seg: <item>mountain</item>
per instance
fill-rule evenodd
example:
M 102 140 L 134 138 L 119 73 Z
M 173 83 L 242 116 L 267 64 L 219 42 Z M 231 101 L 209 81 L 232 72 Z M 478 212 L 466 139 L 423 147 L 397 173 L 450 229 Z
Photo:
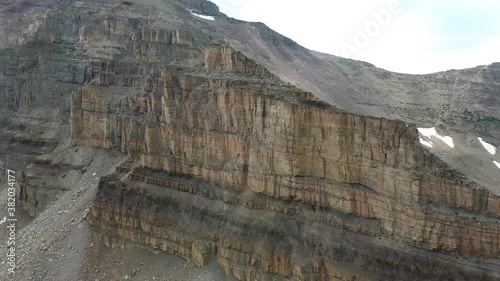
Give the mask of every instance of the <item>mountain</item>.
M 27 1 L 4 2 L 0 8 L 2 37 L 0 55 L 0 168 L 16 170 L 18 210 L 17 272 L 13 280 L 109 280 L 166 278 L 170 280 L 442 280 L 500 280 L 500 171 L 495 165 L 500 156 L 487 150 L 480 140 L 499 147 L 500 64 L 425 75 L 410 75 L 388 72 L 367 63 L 310 51 L 259 23 L 249 23 L 226 17 L 212 2 L 201 0 L 101 1 Z M 171 260 L 163 253 L 180 256 L 188 261 Z M 7 202 L 8 190 L 1 191 L 1 202 Z M 139 247 L 161 252 L 157 257 Z

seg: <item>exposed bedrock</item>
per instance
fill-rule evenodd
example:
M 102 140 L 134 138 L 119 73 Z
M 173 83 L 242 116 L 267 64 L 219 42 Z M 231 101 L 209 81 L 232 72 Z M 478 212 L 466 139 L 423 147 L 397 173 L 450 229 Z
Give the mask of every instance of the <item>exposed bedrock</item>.
M 70 147 L 51 153 L 37 156 L 31 164 L 27 166 L 20 176 L 18 189 L 16 189 L 18 201 L 24 210 L 32 217 L 37 217 L 44 211 L 50 207 L 63 196 L 66 192 L 74 189 L 78 181 L 90 173 L 91 177 L 96 178 L 96 173 L 87 171 L 95 161 L 95 154 L 97 153 L 88 147 Z
M 93 5 L 90 0 L 67 4 L 26 22 L 31 28 L 19 34 L 17 42 L 0 42 L 0 46 L 18 46 L 0 50 L 0 128 L 0 167 L 20 170 L 18 201 L 31 216 L 37 216 L 77 184 L 91 184 L 104 171 L 116 164 L 101 155 L 96 161 L 84 145 L 128 153 L 133 160 L 124 164 L 113 175 L 102 178 L 89 219 L 97 236 L 108 246 L 145 245 L 193 260 L 201 266 L 214 256 L 226 272 L 244 280 L 500 280 L 500 197 L 451 168 L 420 145 L 415 126 L 403 122 L 362 116 L 334 108 L 323 101 L 376 116 L 397 116 L 425 124 L 444 116 L 457 124 L 454 129 L 478 127 L 484 133 L 497 125 L 494 97 L 498 66 L 414 77 L 376 70 L 370 65 L 311 53 L 259 23 L 245 23 L 225 17 L 214 4 L 204 0 L 120 1 L 116 4 Z M 276 78 L 268 70 L 310 90 L 324 101 Z M 215 21 L 202 20 L 188 11 L 215 16 Z M 70 124 L 72 148 L 66 145 Z M 245 54 L 230 47 L 223 38 Z
M 249 190 L 236 190 L 197 179 L 140 168 L 130 171 L 129 167 L 121 167 L 118 173 L 101 180 L 90 218 L 96 234 L 108 247 L 124 247 L 137 244 L 144 245 L 189 259 L 202 267 L 214 256 L 227 274 L 235 276 L 240 280 L 496 280 L 495 273 L 498 267 L 486 261 L 477 264 L 461 259 L 452 258 L 448 255 L 432 253 L 407 246 L 403 243 L 384 237 L 374 237 L 380 230 L 380 222 L 326 208 L 319 208 L 299 202 L 288 202 L 267 197 Z
M 93 209 L 93 221 L 105 241 L 130 241 L 168 250 L 202 264 L 210 255 L 216 255 L 226 271 L 243 280 L 253 280 L 256 275 L 246 275 L 249 271 L 273 274 L 302 280 L 353 280 L 347 267 L 328 265 L 337 260 L 334 255 L 323 256 L 307 245 L 309 236 L 288 236 L 288 230 L 265 230 L 270 233 L 281 232 L 281 239 L 304 250 L 311 263 L 304 267 L 302 258 L 294 258 L 281 249 L 267 257 L 262 270 L 251 266 L 244 270 L 230 264 L 236 257 L 220 256 L 226 247 L 239 247 L 238 259 L 256 258 L 253 254 L 259 243 L 276 245 L 271 235 L 248 237 L 241 224 L 248 220 L 262 227 L 283 220 L 293 206 L 321 211 L 322 216 L 300 211 L 292 219 L 298 222 L 297 231 L 343 233 L 336 236 L 340 244 L 349 235 L 366 237 L 363 243 L 352 243 L 353 251 L 362 251 L 362 247 L 379 247 L 389 259 L 399 260 L 382 262 L 396 267 L 411 263 L 414 258 L 388 245 L 377 245 L 373 237 L 387 237 L 395 243 L 445 254 L 494 259 L 500 254 L 500 201 L 498 196 L 468 180 L 421 147 L 415 127 L 398 121 L 361 116 L 338 110 L 318 101 L 310 94 L 280 82 L 239 53 L 235 55 L 227 46 L 215 46 L 206 51 L 206 73 L 197 75 L 177 72 L 166 66 L 153 82 L 154 90 L 132 95 L 121 95 L 111 87 L 89 86 L 76 91 L 73 95 L 71 121 L 72 141 L 73 145 L 90 145 L 125 152 L 140 160 L 143 170 L 157 171 L 153 177 L 133 172 L 125 184 L 103 181 Z M 205 237 L 195 238 L 198 234 L 174 232 L 185 227 L 178 217 L 171 221 L 173 232 L 150 229 L 143 225 L 156 221 L 161 224 L 166 223 L 179 211 L 187 219 L 197 219 L 196 205 L 199 199 L 232 205 L 235 210 L 221 213 L 206 225 Z M 219 234 L 216 221 L 223 224 L 238 212 L 244 213 L 234 229 L 228 226 L 227 233 Z M 162 172 L 170 174 L 174 182 L 180 177 L 192 178 L 194 182 L 189 185 L 166 183 L 160 180 Z M 186 197 L 184 202 L 158 196 L 147 196 L 154 190 Z M 377 271 L 374 261 L 365 260 L 357 264 L 373 273 Z M 274 218 L 269 222 L 253 211 L 256 205 Z M 469 274 L 490 274 L 487 268 L 476 272 L 473 266 L 468 265 L 463 268 Z M 428 251 L 431 267 L 445 266 Z M 231 197 L 231 193 L 253 195 L 244 200 Z M 171 213 L 160 208 L 172 208 L 181 204 L 182 208 Z M 278 265 L 265 265 L 276 259 L 289 262 Z M 237 246 L 224 246 L 226 242 L 245 244 Z M 115 195 L 125 200 L 140 200 L 127 203 L 116 199 Z M 315 279 L 300 274 L 314 272 Z M 189 247 L 179 246 L 185 238 Z M 223 187 L 226 192 L 218 191 L 213 186 Z M 216 70 L 230 71 L 222 76 Z M 317 272 L 328 275 L 323 279 Z M 179 249 L 169 248 L 170 243 Z

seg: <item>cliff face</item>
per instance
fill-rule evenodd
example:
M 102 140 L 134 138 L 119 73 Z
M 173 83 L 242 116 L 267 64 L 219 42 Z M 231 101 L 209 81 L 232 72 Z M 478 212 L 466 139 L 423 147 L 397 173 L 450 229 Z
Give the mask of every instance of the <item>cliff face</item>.
M 69 126 L 71 98 L 74 91 L 84 85 L 95 84 L 106 86 L 124 86 L 129 91 L 153 89 L 152 78 L 160 72 L 160 61 L 174 61 L 188 68 L 198 61 L 201 53 L 193 44 L 193 35 L 174 26 L 157 28 L 150 27 L 147 20 L 119 15 L 128 6 L 124 5 L 113 6 L 105 4 L 94 6 L 84 2 L 80 2 L 66 6 L 60 10 L 48 12 L 44 16 L 43 22 L 33 31 L 32 40 L 17 48 L 0 49 L 0 142 L 0 169 L 13 169 L 20 174 L 25 171 L 25 177 L 18 192 L 20 201 L 29 214 L 37 216 L 72 187 L 60 184 L 60 176 L 66 172 L 66 167 L 53 167 L 50 162 L 36 160 L 42 154 L 50 154 L 55 149 L 69 144 L 70 130 Z M 122 96 L 127 93 L 119 92 Z
M 227 19 L 214 5 L 202 0 L 164 2 L 162 8 L 143 6 L 137 1 L 96 5 L 85 2 L 74 3 L 46 15 L 29 34 L 30 41 L 17 49 L 0 49 L 0 127 L 0 155 L 24 155 L 18 166 L 27 166 L 17 197 L 31 215 L 38 216 L 69 189 L 82 172 L 94 177 L 94 173 L 84 172 L 91 160 L 54 160 L 50 153 L 70 135 L 71 145 L 97 147 L 128 154 L 131 160 L 122 165 L 114 174 L 101 179 L 89 220 L 96 235 L 108 246 L 144 245 L 193 260 L 202 267 L 214 256 L 225 272 L 241 280 L 500 280 L 500 200 L 498 196 L 453 169 L 421 146 L 415 126 L 404 122 L 365 116 L 337 109 L 329 104 L 331 96 L 338 97 L 338 105 L 351 105 L 343 100 L 353 92 L 370 93 L 386 86 L 399 91 L 402 84 L 387 86 L 389 80 L 415 81 L 419 79 L 384 72 L 366 64 L 331 67 L 331 61 L 310 57 L 303 69 L 288 67 L 301 47 L 258 24 L 249 24 Z M 311 64 L 323 69 L 345 70 L 352 84 L 348 87 L 336 82 L 325 88 L 329 72 L 304 79 L 304 71 L 312 75 Z M 285 77 L 294 71 L 289 81 L 302 80 L 304 88 L 316 90 L 313 95 L 278 79 L 268 69 Z M 252 45 L 269 42 L 292 54 L 287 58 Z M 186 8 L 217 17 L 215 21 L 203 21 L 190 14 Z M 230 38 L 232 46 L 218 39 Z M 369 77 L 355 75 L 372 71 Z M 249 40 L 246 50 L 240 43 Z M 326 96 L 323 89 L 333 89 Z M 369 84 L 376 88 L 362 88 Z
M 213 46 L 205 51 L 206 74 L 200 75 L 174 73 L 166 68 L 154 83 L 156 91 L 124 98 L 111 96 L 105 87 L 91 86 L 75 92 L 72 103 L 72 144 L 89 145 L 125 152 L 140 160 L 141 167 L 102 181 L 92 212 L 92 223 L 107 245 L 144 244 L 192 259 L 202 266 L 214 254 L 225 271 L 243 280 L 274 274 L 298 280 L 325 280 L 362 278 L 363 274 L 349 272 L 339 262 L 336 251 L 348 251 L 347 256 L 356 256 L 361 249 L 354 241 L 352 248 L 329 249 L 333 234 L 315 236 L 308 233 L 340 233 L 363 239 L 374 256 L 352 264 L 358 268 L 367 267 L 380 249 L 393 252 L 381 262 L 387 266 L 406 266 L 413 259 L 404 255 L 403 248 L 407 246 L 454 255 L 494 258 L 499 255 L 500 227 L 500 200 L 497 196 L 467 180 L 421 147 L 416 129 L 402 122 L 361 116 L 338 110 L 319 101 L 310 94 L 278 81 L 262 68 L 226 46 Z M 403 242 L 393 249 L 373 241 L 376 236 Z M 417 274 L 432 276 L 437 272 L 420 269 Z M 433 267 L 442 262 L 442 257 L 434 260 Z M 302 264 L 307 256 L 310 264 Z M 268 248 L 259 244 L 276 246 Z
M 386 71 L 366 62 L 356 61 L 305 49 L 262 24 L 254 23 L 242 23 L 236 28 L 220 28 L 232 46 L 285 81 L 289 82 L 308 92 L 312 92 L 318 98 L 328 103 L 357 114 L 401 120 L 415 124 L 420 128 L 436 127 L 442 135 L 451 136 L 455 142 L 455 148 L 435 146 L 429 150 L 452 167 L 496 194 L 500 194 L 500 173 L 492 161 L 500 162 L 499 154 L 493 156 L 483 149 L 476 137 L 482 137 L 495 146 L 500 147 L 500 117 L 498 109 L 500 105 L 498 97 L 500 93 L 500 64 L 494 63 L 469 69 L 447 71 L 424 75 L 411 75 Z

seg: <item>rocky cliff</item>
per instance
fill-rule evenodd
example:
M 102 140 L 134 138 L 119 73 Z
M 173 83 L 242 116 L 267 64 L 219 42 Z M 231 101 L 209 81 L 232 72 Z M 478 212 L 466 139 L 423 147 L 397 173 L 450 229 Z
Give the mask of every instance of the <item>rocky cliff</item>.
M 239 22 L 228 18 L 208 1 L 184 1 L 107 3 L 75 2 L 48 11 L 20 47 L 0 50 L 0 125 L 8 124 L 0 134 L 0 145 L 20 167 L 27 166 L 17 197 L 31 215 L 38 216 L 73 187 L 65 177 L 78 178 L 78 172 L 94 178 L 85 168 L 91 161 L 83 154 L 75 161 L 66 159 L 63 165 L 50 154 L 56 147 L 89 146 L 116 151 L 130 157 L 114 174 L 102 177 L 89 217 L 95 235 L 109 247 L 143 245 L 192 260 L 201 267 L 214 257 L 226 273 L 244 280 L 500 280 L 500 194 L 467 177 L 420 145 L 417 128 L 409 122 L 361 115 L 365 104 L 352 105 L 344 100 L 354 92 L 378 91 L 383 83 L 389 89 L 402 88 L 421 77 L 390 75 L 367 64 L 334 66 L 345 71 L 353 82 L 352 87 L 328 88 L 336 99 L 330 99 L 323 87 L 328 79 L 321 75 L 310 78 L 299 76 L 313 65 L 329 69 L 332 61 L 319 62 L 316 55 L 290 77 L 290 67 L 283 69 L 284 62 L 293 63 L 296 53 L 307 52 L 291 40 L 278 35 L 261 24 Z M 372 69 L 379 81 L 355 88 L 369 77 L 350 75 L 360 69 Z M 202 20 L 189 11 L 217 17 L 214 21 Z M 251 39 L 245 46 L 243 36 L 248 33 Z M 412 120 L 392 113 L 386 116 Z
M 214 255 L 226 272 L 242 280 L 270 280 L 270 274 L 300 280 L 347 280 L 370 277 L 344 269 L 337 257 L 339 251 L 347 251 L 346 256 L 357 256 L 360 247 L 329 249 L 330 239 L 352 235 L 367 243 L 366 248 L 392 252 L 390 260 L 378 261 L 387 266 L 404 267 L 413 260 L 403 255 L 403 249 L 408 246 L 449 255 L 477 257 L 489 259 L 498 257 L 500 248 L 500 201 L 498 196 L 468 180 L 421 147 L 415 127 L 398 121 L 361 116 L 339 110 L 319 101 L 310 94 L 281 82 L 244 56 L 225 46 L 211 46 L 205 52 L 205 73 L 201 75 L 174 73 L 165 68 L 155 84 L 162 85 L 152 92 L 124 98 L 110 96 L 106 87 L 90 86 L 75 92 L 72 103 L 72 144 L 91 145 L 125 152 L 140 160 L 140 168 L 121 171 L 113 177 L 102 181 L 92 212 L 92 222 L 103 241 L 109 245 L 145 244 L 194 260 L 202 266 Z M 402 242 L 394 249 L 371 242 L 376 236 Z M 415 276 L 445 276 L 433 267 L 416 270 Z M 361 260 L 351 265 L 377 272 L 370 260 Z M 378 278 L 386 278 L 395 274 L 383 271 Z M 440 265 L 441 256 L 434 261 Z

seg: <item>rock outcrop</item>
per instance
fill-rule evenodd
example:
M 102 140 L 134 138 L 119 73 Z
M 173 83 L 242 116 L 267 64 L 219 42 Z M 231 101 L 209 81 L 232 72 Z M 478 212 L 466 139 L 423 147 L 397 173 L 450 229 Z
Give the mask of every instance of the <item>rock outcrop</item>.
M 214 256 L 225 271 L 241 280 L 314 280 L 406 280 L 410 279 L 441 280 L 448 278 L 452 280 L 495 280 L 494 269 L 485 270 L 481 267 L 489 263 L 476 264 L 456 258 L 412 248 L 381 235 L 379 222 L 330 209 L 311 206 L 298 202 L 273 199 L 248 190 L 236 190 L 193 178 L 147 169 L 134 169 L 131 173 L 128 167 L 122 167 L 119 173 L 101 180 L 98 193 L 92 210 L 90 223 L 95 227 L 97 235 L 108 247 L 124 247 L 136 244 L 144 245 L 192 260 L 202 267 Z
M 369 276 L 351 272 L 339 263 L 337 251 L 349 251 L 343 248 L 328 251 L 330 236 L 316 237 L 309 232 L 335 233 L 339 236 L 365 237 L 366 248 L 378 252 L 373 247 L 393 252 L 390 259 L 380 261 L 388 266 L 403 267 L 413 259 L 403 254 L 404 247 L 444 253 L 435 259 L 432 271 L 420 269 L 416 275 L 431 277 L 439 272 L 434 267 L 451 255 L 489 259 L 498 257 L 500 248 L 500 198 L 457 173 L 420 146 L 416 127 L 397 121 L 360 116 L 336 109 L 317 100 L 310 94 L 276 80 L 255 64 L 226 46 L 213 46 L 205 52 L 206 76 L 164 70 L 159 80 L 162 86 L 151 92 L 123 98 L 110 95 L 105 87 L 89 86 L 74 93 L 72 105 L 72 143 L 119 150 L 139 159 L 142 167 L 112 179 L 103 179 L 92 212 L 92 222 L 107 245 L 145 244 L 197 261 L 201 266 L 212 256 L 216 256 L 226 272 L 242 280 L 271 280 L 266 275 L 278 275 L 296 280 L 352 280 Z M 401 242 L 395 249 L 373 242 L 377 236 Z M 376 262 L 364 260 L 351 265 L 360 269 Z M 214 69 L 224 70 L 225 76 L 218 76 Z M 355 256 L 359 246 L 345 254 Z M 289 221 L 291 225 L 281 225 L 279 221 Z M 220 223 L 228 231 L 218 231 Z M 205 226 L 197 230 L 198 223 Z
M 367 87 L 381 95 L 383 89 L 400 90 L 409 96 L 418 89 L 420 79 L 374 70 L 372 65 L 347 61 L 335 62 L 301 48 L 294 42 L 257 23 L 243 23 L 226 17 L 210 2 L 202 0 L 183 0 L 141 4 L 137 1 L 95 5 L 88 1 L 73 3 L 49 12 L 34 23 L 36 28 L 21 37 L 29 41 L 17 49 L 0 49 L 0 127 L 0 154 L 8 150 L 7 155 L 23 154 L 18 166 L 27 166 L 18 191 L 18 200 L 31 215 L 37 216 L 67 191 L 82 172 L 91 179 L 95 172 L 85 172 L 86 157 L 56 161 L 50 153 L 71 135 L 71 145 L 97 147 L 128 154 L 131 158 L 113 174 L 102 178 L 89 218 L 96 236 L 110 247 L 122 247 L 141 244 L 192 260 L 202 266 L 215 257 L 226 273 L 246 280 L 500 280 L 500 200 L 498 195 L 453 169 L 420 145 L 416 126 L 401 121 L 364 116 L 339 109 L 327 103 L 352 106 L 350 97 L 362 99 Z M 322 74 L 296 84 L 316 91 L 311 94 L 285 82 L 272 75 L 296 58 L 313 58 L 303 63 L 304 69 L 289 67 L 281 75 L 293 82 L 316 73 L 310 70 L 317 65 Z M 371 97 L 352 110 L 369 109 L 378 114 Z M 217 18 L 213 21 L 207 21 L 191 15 L 188 8 Z M 449 80 L 433 76 L 425 78 L 445 88 Z M 344 73 L 329 87 L 324 87 L 332 73 Z M 498 79 L 492 68 L 480 76 L 486 79 Z M 251 39 L 246 49 L 240 43 L 249 35 Z M 269 49 L 253 54 L 259 44 Z M 417 103 L 413 111 L 401 110 L 413 114 L 423 107 Z M 487 120 L 497 121 L 488 111 Z M 228 37 L 232 47 L 220 39 Z
M 33 162 L 25 168 L 20 178 L 19 185 L 16 190 L 19 203 L 28 214 L 33 217 L 37 217 L 63 196 L 66 192 L 71 190 L 75 187 L 75 183 L 83 176 L 94 157 L 89 148 L 83 148 L 75 147 L 49 154 L 38 155 Z
M 196 11 L 198 11 L 208 15 L 217 16 L 223 15 L 219 12 L 219 7 L 213 3 L 209 1 L 203 0 L 178 0 L 179 2 Z

